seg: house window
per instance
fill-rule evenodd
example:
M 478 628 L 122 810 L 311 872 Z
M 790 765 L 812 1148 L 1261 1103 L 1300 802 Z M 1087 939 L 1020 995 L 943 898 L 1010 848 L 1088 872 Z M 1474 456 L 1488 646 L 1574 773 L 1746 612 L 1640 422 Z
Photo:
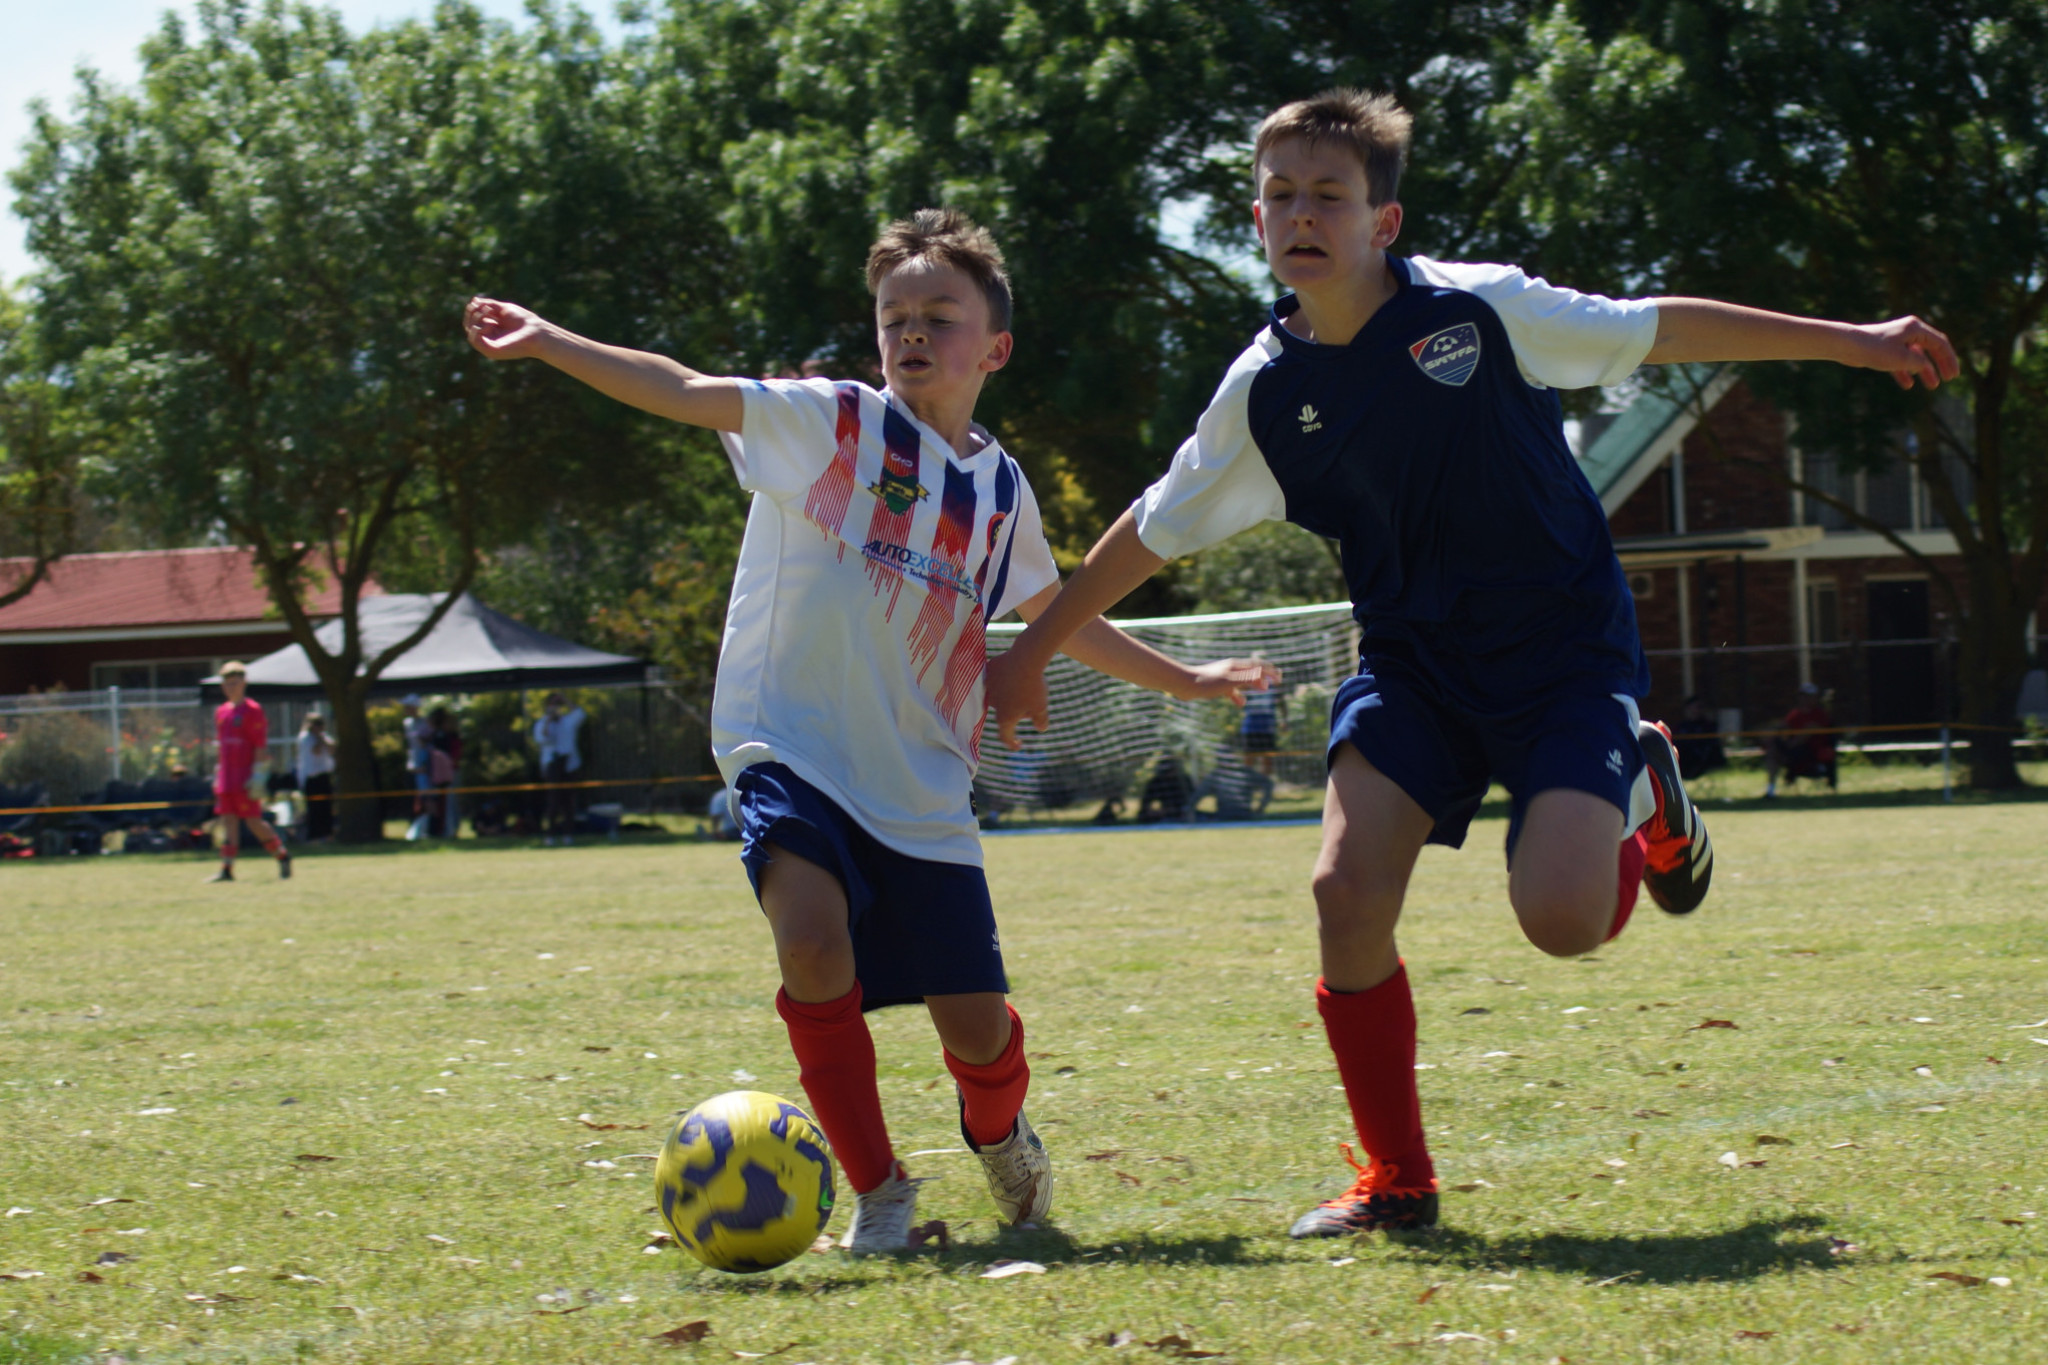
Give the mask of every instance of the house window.
M 168 660 L 112 661 L 94 663 L 92 667 L 92 685 L 96 690 L 117 686 L 123 689 L 173 689 L 199 686 L 202 680 L 216 671 L 217 661 L 185 658 Z
M 1839 594 L 1836 582 L 1831 579 L 1809 579 L 1807 586 L 1807 620 L 1809 645 L 1831 645 L 1840 642 Z

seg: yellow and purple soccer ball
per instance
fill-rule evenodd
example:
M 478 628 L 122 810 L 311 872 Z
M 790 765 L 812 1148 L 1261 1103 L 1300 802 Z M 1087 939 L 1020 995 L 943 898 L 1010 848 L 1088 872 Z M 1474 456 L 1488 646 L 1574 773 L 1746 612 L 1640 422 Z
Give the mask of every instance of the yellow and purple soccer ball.
M 834 1179 L 829 1145 L 821 1128 L 803 1109 L 777 1096 L 757 1091 L 736 1091 L 714 1096 L 683 1115 L 667 1140 L 655 1170 L 659 1210 L 680 1245 L 707 1266 L 732 1273 L 760 1272 L 778 1266 L 807 1250 L 826 1227 L 834 1205 Z

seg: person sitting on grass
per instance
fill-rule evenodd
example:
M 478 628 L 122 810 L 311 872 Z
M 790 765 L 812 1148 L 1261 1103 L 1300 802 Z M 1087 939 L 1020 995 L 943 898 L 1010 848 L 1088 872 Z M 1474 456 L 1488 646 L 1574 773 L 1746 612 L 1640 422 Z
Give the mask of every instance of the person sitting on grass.
M 954 210 L 926 210 L 886 226 L 866 262 L 885 391 L 852 381 L 724 378 L 701 374 L 667 358 L 586 340 L 514 304 L 478 298 L 466 310 L 470 342 L 490 358 L 536 357 L 622 402 L 719 433 L 741 486 L 754 494 L 732 590 L 711 715 L 713 751 L 733 793 L 743 861 L 773 935 L 783 983 L 776 1000 L 811 1104 L 857 1196 L 843 1245 L 857 1255 L 908 1247 L 916 1189 L 889 1141 L 864 1009 L 923 1001 L 958 1089 L 961 1133 L 980 1161 L 999 1211 L 1013 1224 L 1045 1217 L 1053 1193 L 1049 1159 L 1021 1109 L 1029 1081 L 1021 1020 L 1011 1007 L 970 794 L 982 728 L 986 624 L 1012 611 L 1032 619 L 1058 592 L 1057 571 L 1023 470 L 972 417 L 982 386 L 1012 355 L 1011 296 L 1002 256 L 990 235 Z M 1234 698 L 1278 675 L 1249 660 L 1185 667 L 1098 620 L 1074 623 L 1069 653 L 1090 667 L 1185 698 Z
M 289 879 L 292 869 L 291 857 L 277 832 L 262 817 L 262 802 L 249 791 L 256 765 L 268 742 L 267 719 L 261 705 L 246 696 L 246 664 L 231 661 L 221 667 L 219 678 L 226 700 L 215 710 L 216 767 L 214 779 L 214 805 L 222 864 L 208 882 L 233 882 L 242 824 L 245 820 L 263 848 L 277 860 L 280 879 Z
M 1637 718 L 1649 679 L 1630 596 L 1600 503 L 1566 443 L 1557 388 L 1619 383 L 1640 364 L 1810 358 L 1890 372 L 1903 387 L 1956 377 L 1957 359 L 1945 336 L 1914 317 L 1866 326 L 1808 320 L 1696 299 L 1610 300 L 1557 288 L 1507 265 L 1457 264 L 1389 254 L 1403 222 L 1396 191 L 1412 120 L 1391 97 L 1342 89 L 1277 109 L 1256 130 L 1252 216 L 1273 275 L 1292 291 L 1234 365 L 1169 468 L 1104 535 L 1054 603 L 990 666 L 988 689 L 1006 743 L 1022 719 L 1046 723 L 1045 665 L 1072 629 L 1111 607 L 1173 556 L 1190 554 L 1268 520 L 1286 519 L 1336 541 L 1362 635 L 1360 670 L 1335 696 L 1322 846 L 1313 875 L 1323 966 L 1316 999 L 1367 1161 L 1347 1192 L 1303 1214 L 1291 1235 L 1317 1237 L 1435 1225 L 1439 1188 L 1425 1140 L 1415 1073 L 1416 1011 L 1394 933 L 1423 844 L 1459 845 L 1492 780 L 1510 791 L 1508 898 L 1529 941 L 1554 956 L 1582 955 L 1623 930 L 1642 884 L 1668 913 L 1695 910 L 1709 887 L 1712 847 L 1679 778 L 1669 734 Z
M 1785 717 L 1780 732 L 1769 736 L 1764 746 L 1767 783 L 1763 799 L 1775 799 L 1780 774 L 1794 780 L 1802 777 L 1826 781 L 1831 790 L 1837 786 L 1835 723 L 1825 698 L 1815 684 L 1808 682 L 1799 684 L 1797 699 Z

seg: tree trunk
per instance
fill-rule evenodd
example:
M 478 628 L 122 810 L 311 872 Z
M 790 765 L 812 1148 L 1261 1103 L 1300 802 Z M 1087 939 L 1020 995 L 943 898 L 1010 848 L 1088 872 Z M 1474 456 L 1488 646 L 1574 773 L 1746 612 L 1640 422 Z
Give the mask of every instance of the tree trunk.
M 1970 786 L 1978 790 L 2009 791 L 2025 787 L 2013 751 L 2016 706 L 2027 663 L 2025 640 L 2025 611 L 2017 609 L 2008 568 L 2005 576 L 1969 571 L 1971 611 L 1959 624 L 1957 671 L 1959 699 L 1958 720 L 1974 728 L 1960 732 L 1970 741 Z
M 338 798 L 381 789 L 372 751 L 365 690 L 359 686 L 327 687 L 332 719 L 336 764 L 336 790 Z M 353 844 L 373 843 L 382 839 L 382 802 L 380 798 L 338 799 L 335 824 L 339 842 Z

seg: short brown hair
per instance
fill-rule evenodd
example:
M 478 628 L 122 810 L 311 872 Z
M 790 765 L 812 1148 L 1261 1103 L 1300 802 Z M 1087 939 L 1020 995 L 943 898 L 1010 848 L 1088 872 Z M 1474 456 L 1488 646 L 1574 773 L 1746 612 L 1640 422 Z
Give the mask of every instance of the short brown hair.
M 1391 96 L 1342 86 L 1281 107 L 1263 119 L 1255 134 L 1253 170 L 1256 179 L 1262 158 L 1279 141 L 1296 136 L 1311 145 L 1327 137 L 1349 148 L 1365 168 L 1369 194 L 1374 205 L 1392 202 L 1397 196 L 1399 181 L 1412 133 L 1412 115 Z
M 956 208 L 928 208 L 885 225 L 870 250 L 866 264 L 866 281 L 871 293 L 878 292 L 880 283 L 892 272 L 916 261 L 957 268 L 978 284 L 987 301 L 992 332 L 1009 331 L 1012 318 L 1012 294 L 1004 258 L 992 235 Z

